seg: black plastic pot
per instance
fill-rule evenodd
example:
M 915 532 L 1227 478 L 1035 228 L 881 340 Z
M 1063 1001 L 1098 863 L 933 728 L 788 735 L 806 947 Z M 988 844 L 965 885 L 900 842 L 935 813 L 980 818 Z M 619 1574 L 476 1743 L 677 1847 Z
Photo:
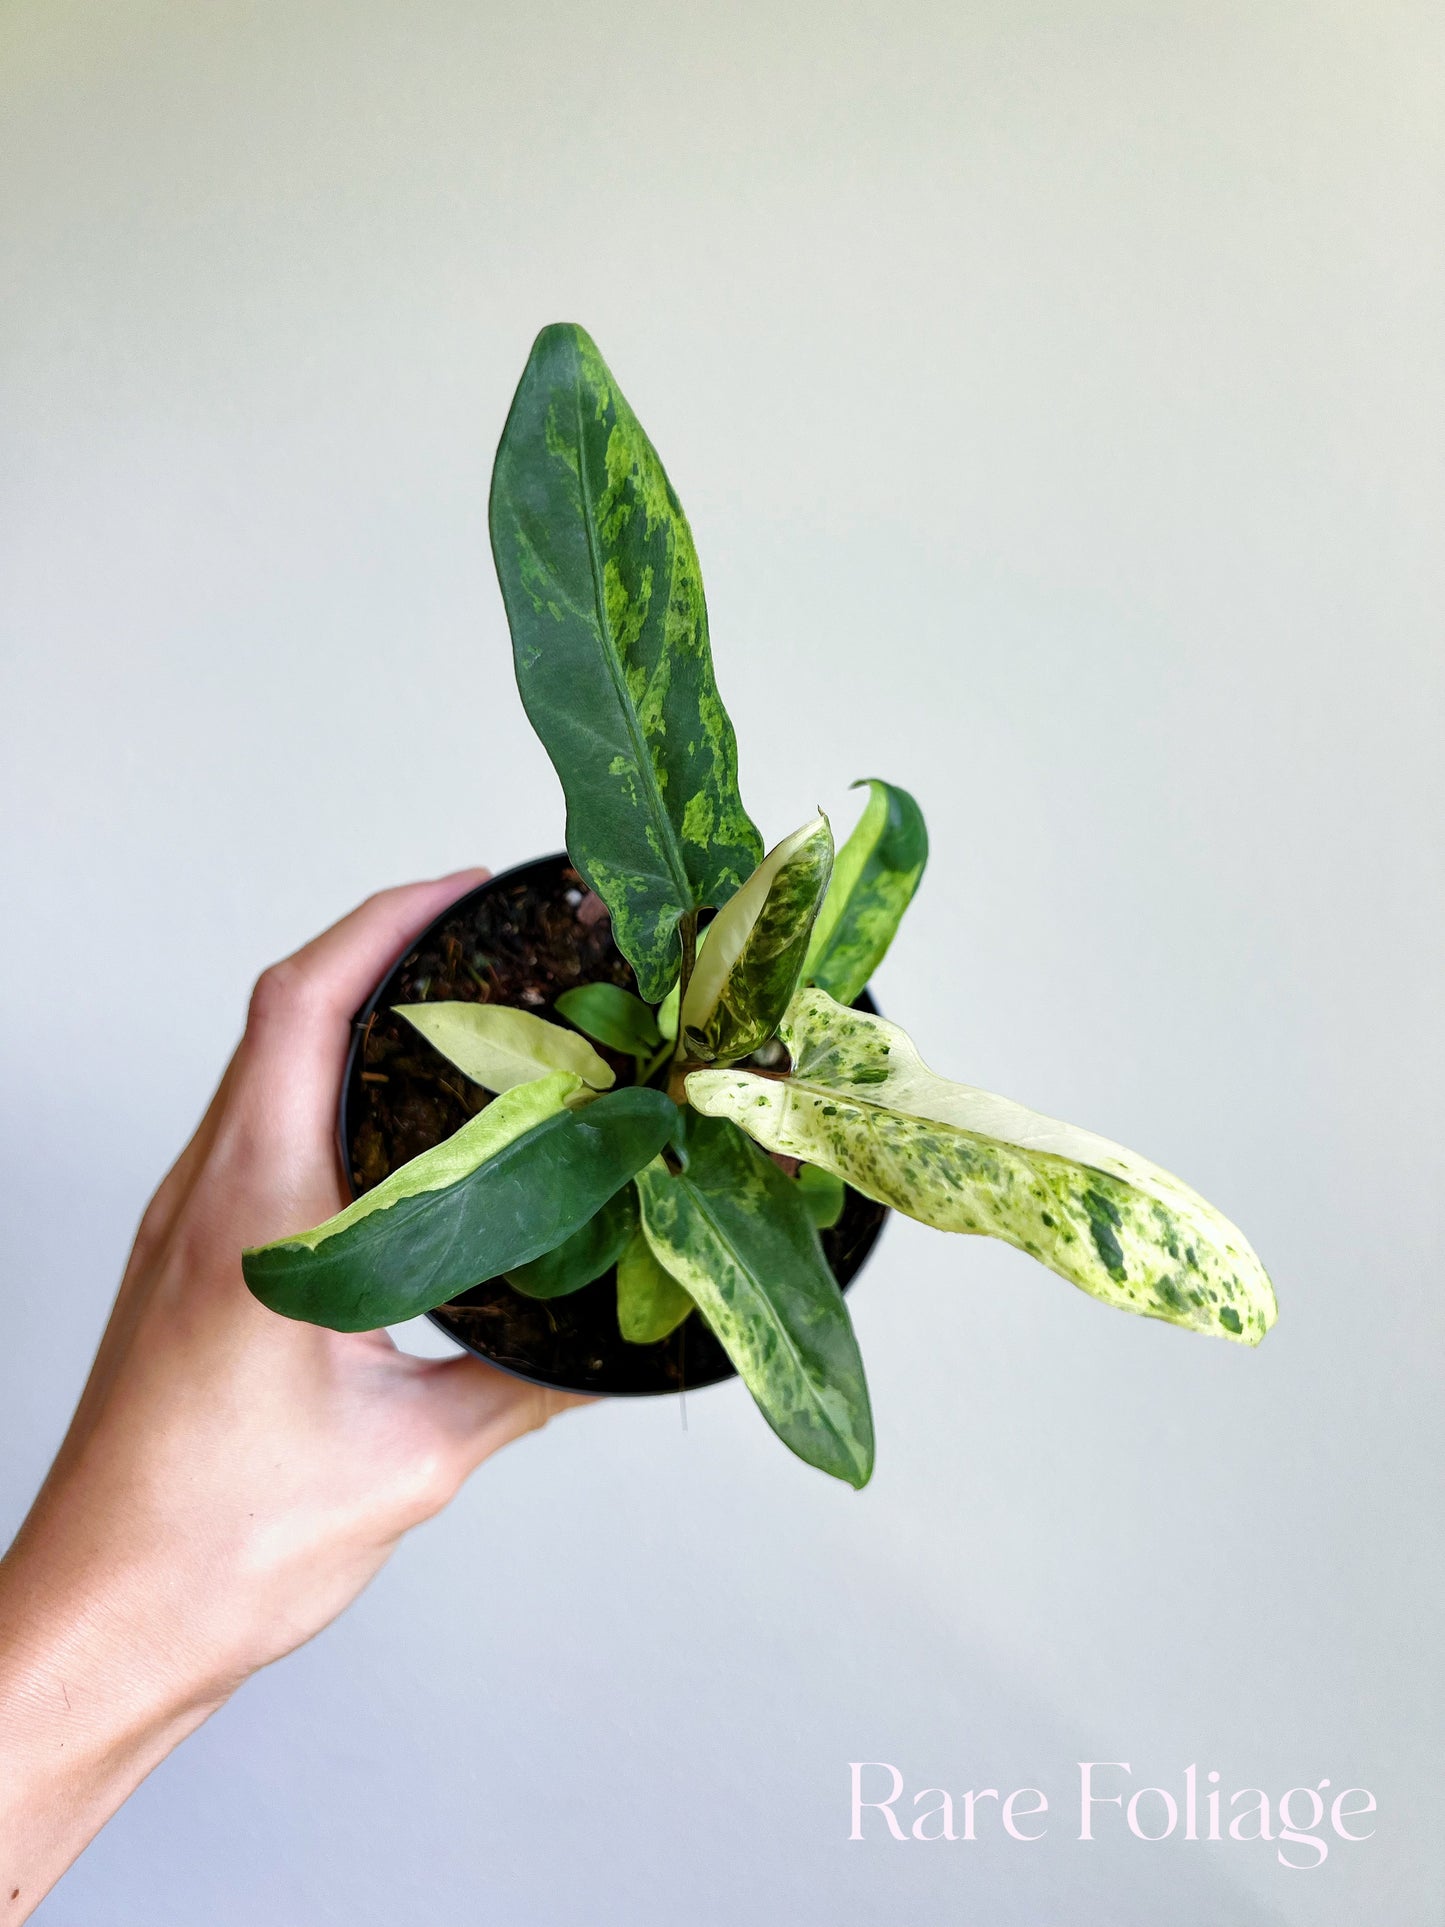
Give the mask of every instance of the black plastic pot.
M 612 940 L 605 911 L 563 854 L 521 865 L 489 880 L 448 908 L 401 956 L 355 1019 L 341 1095 L 339 1136 L 342 1164 L 353 1198 L 362 1194 L 399 1164 L 450 1135 L 487 1100 L 391 1012 L 396 1004 L 455 997 L 515 1003 L 547 1017 L 558 995 L 581 982 L 607 980 L 635 991 L 633 974 Z M 499 1278 L 486 1280 L 429 1314 L 433 1323 L 475 1355 L 534 1383 L 596 1395 L 654 1395 L 705 1386 L 733 1375 L 734 1368 L 713 1334 L 696 1313 L 661 1343 L 642 1347 L 622 1341 L 616 1322 L 615 1270 L 578 1292 L 545 1302 L 524 1297 Z M 839 1224 L 822 1234 L 823 1250 L 842 1289 L 849 1288 L 880 1235 L 888 1209 L 848 1189 Z M 622 1079 L 631 1074 L 631 1060 L 603 1051 Z M 866 991 L 856 1007 L 875 1009 Z

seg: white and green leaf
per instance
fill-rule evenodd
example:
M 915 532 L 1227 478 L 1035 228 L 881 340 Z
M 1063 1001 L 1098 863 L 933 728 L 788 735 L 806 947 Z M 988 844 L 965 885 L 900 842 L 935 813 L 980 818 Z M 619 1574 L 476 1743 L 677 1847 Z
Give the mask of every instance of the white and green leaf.
M 281 1315 L 343 1331 L 374 1329 L 417 1316 L 487 1278 L 521 1267 L 569 1239 L 668 1142 L 677 1126 L 678 1108 L 660 1091 L 635 1086 L 599 1096 L 579 1111 L 567 1107 L 582 1088 L 579 1078 L 563 1071 L 498 1096 L 445 1143 L 413 1160 L 326 1223 L 243 1253 L 243 1274 L 254 1296 Z
M 707 1119 L 684 1110 L 680 1136 L 685 1168 L 673 1175 L 660 1157 L 637 1177 L 643 1228 L 654 1255 L 693 1299 L 773 1429 L 800 1458 L 857 1487 L 867 1482 L 873 1464 L 873 1432 L 865 1376 L 848 1312 L 795 1183 L 725 1119 Z
M 489 517 L 493 549 L 512 635 L 517 682 L 527 712 L 559 775 L 567 801 L 567 846 L 573 862 L 611 911 L 613 935 L 649 1003 L 660 1000 L 678 974 L 680 917 L 727 900 L 760 859 L 762 844 L 738 794 L 736 740 L 714 677 L 701 575 L 691 531 L 659 458 L 590 337 L 574 324 L 555 324 L 537 337 L 505 425 L 493 473 Z
M 701 1113 L 732 1120 L 767 1149 L 821 1165 L 866 1195 L 939 1229 L 992 1236 L 1011 1243 L 1106 1304 L 1255 1345 L 1274 1322 L 1277 1305 L 1267 1273 L 1241 1231 L 1178 1178 L 1112 1142 L 931 1072 L 898 1025 L 846 1009 L 816 987 L 799 991 L 779 1032 L 792 1057 L 792 1073 L 780 1079 L 721 1069 L 695 1072 L 687 1080 L 687 1098 Z
M 619 1331 L 624 1341 L 635 1344 L 653 1344 L 667 1338 L 694 1309 L 693 1300 L 673 1275 L 659 1262 L 640 1225 L 617 1261 L 617 1298 Z
M 572 1074 L 593 1090 L 609 1089 L 616 1080 L 613 1071 L 579 1032 L 550 1022 L 530 1012 L 507 1006 L 461 1001 L 440 1001 L 392 1008 L 470 1080 L 497 1094 L 560 1070 Z
M 729 1062 L 748 1055 L 774 1034 L 801 975 L 814 922 L 832 870 L 833 842 L 827 819 L 821 813 L 774 848 L 708 926 L 708 944 L 699 955 L 682 1003 L 680 1017 L 682 1049 L 686 1055 L 701 1062 Z
M 921 878 L 928 856 L 928 836 L 921 811 L 910 792 L 877 779 L 867 779 L 870 795 L 862 816 L 838 854 L 829 890 L 814 927 L 803 979 L 819 986 L 841 1003 L 852 1004 L 864 989 L 888 949 Z

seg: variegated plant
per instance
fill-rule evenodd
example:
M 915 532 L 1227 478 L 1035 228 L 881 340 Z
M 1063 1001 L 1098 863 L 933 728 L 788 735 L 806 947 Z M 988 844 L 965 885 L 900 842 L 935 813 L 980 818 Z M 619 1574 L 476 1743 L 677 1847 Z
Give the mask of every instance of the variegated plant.
M 818 1239 L 840 1214 L 847 1187 L 939 1229 L 1009 1242 L 1107 1305 L 1254 1345 L 1276 1318 L 1270 1281 L 1243 1233 L 1175 1177 L 1114 1144 L 932 1072 L 898 1026 L 853 1007 L 890 944 L 925 867 L 928 839 L 917 803 L 901 788 L 872 778 L 861 820 L 835 857 L 830 824 L 820 813 L 766 854 L 738 791 L 735 737 L 715 682 L 700 572 L 689 526 L 657 455 L 587 334 L 562 324 L 539 336 L 512 405 L 494 467 L 490 520 L 522 699 L 563 783 L 570 859 L 604 903 L 638 991 L 586 983 L 557 999 L 556 1020 L 486 1003 L 421 1003 L 401 1014 L 489 1100 L 455 1136 L 404 1166 L 325 1225 L 244 1255 L 250 1288 L 277 1312 L 344 1330 L 404 1320 L 498 1274 L 529 1297 L 556 1298 L 615 1271 L 619 1344 L 659 1344 L 691 1315 L 710 1326 L 775 1432 L 803 1459 L 859 1487 L 873 1468 L 873 1432 L 866 1381 L 846 1305 Z M 622 1088 L 589 1037 L 633 1065 Z

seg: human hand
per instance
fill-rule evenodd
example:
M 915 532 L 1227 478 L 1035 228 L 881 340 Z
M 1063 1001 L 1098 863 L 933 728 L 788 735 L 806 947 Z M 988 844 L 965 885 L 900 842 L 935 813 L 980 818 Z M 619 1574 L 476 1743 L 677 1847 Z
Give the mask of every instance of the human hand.
M 150 1768 L 256 1670 L 314 1636 L 363 1589 L 407 1529 L 437 1513 L 481 1459 L 577 1400 L 528 1385 L 467 1356 L 428 1362 L 400 1353 L 385 1333 L 343 1334 L 283 1319 L 253 1300 L 241 1277 L 241 1251 L 328 1218 L 344 1203 L 332 1132 L 351 1016 L 400 949 L 451 901 L 487 874 L 476 870 L 379 894 L 257 982 L 244 1035 L 204 1119 L 147 1209 L 86 1389 L 45 1486 L 0 1569 L 0 1924 L 15 1927 Z

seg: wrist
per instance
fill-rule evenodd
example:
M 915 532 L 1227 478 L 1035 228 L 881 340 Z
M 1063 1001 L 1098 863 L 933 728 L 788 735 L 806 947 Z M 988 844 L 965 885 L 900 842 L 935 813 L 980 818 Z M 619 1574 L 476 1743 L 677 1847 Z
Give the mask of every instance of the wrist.
M 103 1551 L 85 1545 L 79 1532 L 49 1534 L 39 1504 L 9 1552 L 0 1558 L 0 1694 L 44 1701 L 46 1680 L 59 1682 L 58 1702 L 75 1724 L 76 1735 L 92 1731 L 118 1742 L 191 1718 L 198 1722 L 227 1699 L 238 1683 L 202 1661 L 191 1637 L 193 1615 L 184 1608 L 163 1566 L 141 1554 L 129 1557 L 111 1544 Z
M 191 1677 L 172 1646 L 164 1620 L 146 1613 L 131 1574 L 107 1575 L 104 1584 L 78 1583 L 47 1567 L 44 1552 L 27 1547 L 23 1540 L 0 1563 L 0 1924 L 22 1921 L 90 1839 L 161 1760 L 223 1701 L 227 1693 Z

